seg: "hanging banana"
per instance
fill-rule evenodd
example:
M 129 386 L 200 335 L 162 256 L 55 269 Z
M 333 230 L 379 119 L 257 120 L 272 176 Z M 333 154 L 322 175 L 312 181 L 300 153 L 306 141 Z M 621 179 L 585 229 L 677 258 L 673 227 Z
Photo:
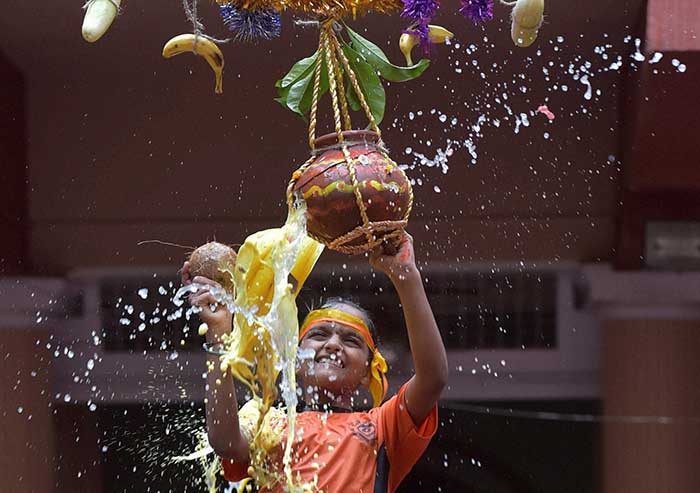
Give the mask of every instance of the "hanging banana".
M 224 64 L 224 58 L 223 54 L 217 45 L 211 40 L 201 35 L 189 34 L 182 34 L 172 38 L 165 44 L 162 54 L 164 58 L 170 58 L 177 55 L 188 52 L 192 52 L 204 58 L 208 63 L 214 72 L 216 81 L 215 90 L 215 94 L 222 94 L 222 79 Z

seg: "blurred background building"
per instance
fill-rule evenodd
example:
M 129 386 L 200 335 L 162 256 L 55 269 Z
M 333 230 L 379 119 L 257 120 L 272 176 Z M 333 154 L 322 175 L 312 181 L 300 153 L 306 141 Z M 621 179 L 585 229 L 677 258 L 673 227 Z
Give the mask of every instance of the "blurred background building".
M 416 206 L 410 224 L 425 282 L 450 355 L 450 382 L 441 405 L 440 431 L 427 453 L 401 487 L 402 492 L 696 492 L 700 479 L 700 157 L 698 122 L 700 75 L 700 8 L 694 0 L 549 2 L 539 40 L 526 51 L 511 46 L 507 10 L 497 4 L 495 21 L 477 29 L 446 10 L 436 21 L 456 31 L 458 45 L 437 48 L 429 71 L 419 81 L 388 85 L 384 139 L 415 182 Z M 90 46 L 79 37 L 82 12 L 76 2 L 5 0 L 0 11 L 0 164 L 0 222 L 5 230 L 0 256 L 0 492 L 203 492 L 193 477 L 198 471 L 169 464 L 167 459 L 188 449 L 202 420 L 204 361 L 197 334 L 165 316 L 186 250 L 142 241 L 156 239 L 193 247 L 211 239 L 236 244 L 255 231 L 282 224 L 285 215 L 284 190 L 290 173 L 307 158 L 305 124 L 276 104 L 273 83 L 297 59 L 314 51 L 315 32 L 287 23 L 282 39 L 267 43 L 225 46 L 224 95 L 214 96 L 209 68 L 195 57 L 164 61 L 159 53 L 164 40 L 190 29 L 177 1 L 129 2 L 105 38 Z M 395 388 L 411 373 L 398 299 L 385 281 L 371 274 L 365 259 L 326 252 L 300 298 L 302 309 L 328 295 L 354 295 L 376 315 Z M 396 41 L 405 24 L 400 19 L 370 16 L 355 23 L 398 61 Z M 533 111 L 544 101 L 557 116 L 551 123 Z M 215 32 L 216 10 L 209 5 L 205 23 Z

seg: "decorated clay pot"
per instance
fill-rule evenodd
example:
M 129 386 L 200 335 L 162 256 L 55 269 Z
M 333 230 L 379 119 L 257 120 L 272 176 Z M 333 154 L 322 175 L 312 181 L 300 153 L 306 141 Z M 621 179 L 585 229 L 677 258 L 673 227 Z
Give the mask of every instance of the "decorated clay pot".
M 312 159 L 294 173 L 289 192 L 301 196 L 307 204 L 307 231 L 310 236 L 331 248 L 346 253 L 359 253 L 370 250 L 383 241 L 397 237 L 406 225 L 412 205 L 412 188 L 405 174 L 387 154 L 376 132 L 355 130 L 343 132 L 344 141 L 350 160 L 350 165 L 335 133 L 322 136 L 315 141 L 315 150 Z

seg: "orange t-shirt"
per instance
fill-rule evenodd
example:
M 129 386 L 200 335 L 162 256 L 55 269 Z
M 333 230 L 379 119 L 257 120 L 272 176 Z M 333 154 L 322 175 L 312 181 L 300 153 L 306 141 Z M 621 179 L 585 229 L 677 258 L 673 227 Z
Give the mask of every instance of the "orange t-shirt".
M 332 413 L 306 411 L 298 414 L 296 428 L 297 438 L 293 444 L 292 461 L 293 477 L 300 475 L 303 482 L 312 482 L 316 476 L 319 490 L 325 493 L 343 493 L 350 492 L 365 493 L 394 492 L 400 483 L 423 453 L 437 428 L 437 405 L 419 427 L 415 425 L 405 405 L 405 384 L 398 393 L 379 407 L 366 412 Z M 247 464 L 223 460 L 224 477 L 230 481 L 238 481 L 247 476 Z M 281 457 L 285 439 L 277 449 L 277 458 Z M 280 484 L 269 492 L 282 492 L 284 486 Z

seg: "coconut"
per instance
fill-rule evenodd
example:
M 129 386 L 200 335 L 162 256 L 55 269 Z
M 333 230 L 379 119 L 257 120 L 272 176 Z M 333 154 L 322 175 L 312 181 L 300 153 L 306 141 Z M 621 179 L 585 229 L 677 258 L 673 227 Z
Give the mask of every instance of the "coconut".
M 194 250 L 189 259 L 190 265 L 190 273 L 192 277 L 201 276 L 212 280 L 218 283 L 228 292 L 233 292 L 233 274 L 237 256 L 235 251 L 230 247 L 221 243 L 215 242 L 210 242 L 200 246 Z

